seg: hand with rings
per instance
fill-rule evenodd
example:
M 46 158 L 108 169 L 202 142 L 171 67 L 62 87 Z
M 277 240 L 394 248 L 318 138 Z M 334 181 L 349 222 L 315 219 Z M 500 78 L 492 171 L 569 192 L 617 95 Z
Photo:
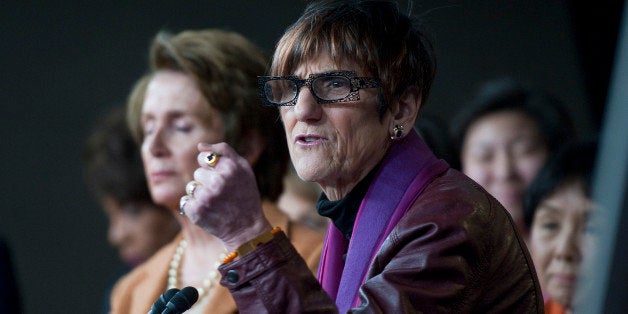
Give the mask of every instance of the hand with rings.
M 261 200 L 254 172 L 247 159 L 237 154 L 235 150 L 225 143 L 216 144 L 199 144 L 199 153 L 197 160 L 200 167 L 194 171 L 194 180 L 186 184 L 186 195 L 181 198 L 180 209 L 192 222 L 209 232 L 224 240 L 227 246 L 230 241 L 237 242 L 240 237 L 254 237 L 266 230 L 271 228 L 262 211 Z

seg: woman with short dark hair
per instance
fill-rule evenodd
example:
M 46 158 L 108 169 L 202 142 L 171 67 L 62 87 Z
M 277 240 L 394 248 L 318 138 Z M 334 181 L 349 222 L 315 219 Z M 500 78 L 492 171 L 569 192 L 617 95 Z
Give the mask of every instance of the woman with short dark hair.
M 231 252 L 220 268 L 222 284 L 229 288 L 241 311 L 249 313 L 368 312 L 380 313 L 491 312 L 527 313 L 543 311 L 542 298 L 532 263 L 522 238 L 518 236 L 506 210 L 482 188 L 435 156 L 414 130 L 413 126 L 421 108 L 425 106 L 435 69 L 431 46 L 425 35 L 392 1 L 329 1 L 311 2 L 301 17 L 286 32 L 278 43 L 269 76 L 259 77 L 260 96 L 266 105 L 279 108 L 293 165 L 301 179 L 316 182 L 324 190 L 318 202 L 318 212 L 331 219 L 317 279 L 310 275 L 306 266 L 279 228 L 260 218 L 261 206 L 256 201 L 255 182 L 241 156 L 225 143 L 202 146 L 194 179 L 201 184 L 199 194 L 184 203 L 184 210 L 193 222 L 221 239 Z M 214 206 L 240 214 L 230 218 L 213 214 Z M 241 199 L 251 200 L 244 208 Z

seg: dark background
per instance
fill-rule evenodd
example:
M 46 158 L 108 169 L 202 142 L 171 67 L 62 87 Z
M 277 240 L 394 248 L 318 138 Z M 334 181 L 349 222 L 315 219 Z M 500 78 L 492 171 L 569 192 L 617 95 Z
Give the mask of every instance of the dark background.
M 122 104 L 132 84 L 146 70 L 147 48 L 153 35 L 160 29 L 176 30 L 218 27 L 240 32 L 270 53 L 282 31 L 302 12 L 305 1 L 285 0 L 247 1 L 246 0 L 193 2 L 181 1 L 90 2 L 50 1 L 36 5 L 10 1 L 0 2 L 1 42 L 0 46 L 1 92 L 0 130 L 1 146 L 0 233 L 11 245 L 25 313 L 94 313 L 99 311 L 104 291 L 122 268 L 115 253 L 106 243 L 106 218 L 85 187 L 82 178 L 80 159 L 81 148 L 93 121 L 110 107 Z M 437 76 L 426 112 L 447 120 L 461 107 L 481 81 L 507 75 L 526 83 L 548 90 L 568 105 L 582 135 L 598 132 L 604 107 L 622 1 L 570 1 L 523 0 L 503 1 L 496 0 L 458 1 L 430 0 L 414 2 L 413 12 L 423 18 L 426 27 L 435 41 L 439 63 Z

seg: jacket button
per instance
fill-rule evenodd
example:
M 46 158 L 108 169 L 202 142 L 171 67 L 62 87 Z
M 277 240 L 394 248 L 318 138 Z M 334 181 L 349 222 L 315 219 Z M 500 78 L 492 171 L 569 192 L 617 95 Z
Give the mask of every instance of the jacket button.
M 227 280 L 228 282 L 233 284 L 238 282 L 239 278 L 239 277 L 238 273 L 234 270 L 229 270 L 226 275 L 227 276 Z

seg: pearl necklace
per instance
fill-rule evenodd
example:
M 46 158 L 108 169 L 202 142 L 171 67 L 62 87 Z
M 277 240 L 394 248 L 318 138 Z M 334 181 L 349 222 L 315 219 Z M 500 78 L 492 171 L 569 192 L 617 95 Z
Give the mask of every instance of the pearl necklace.
M 170 263 L 170 267 L 168 273 L 168 285 L 167 290 L 173 288 L 178 288 L 179 269 L 183 255 L 187 246 L 187 241 L 183 238 L 179 243 L 176 249 L 172 259 Z M 218 272 L 217 269 L 221 264 L 221 261 L 226 257 L 226 253 L 221 253 L 220 257 L 215 263 L 214 267 L 209 273 L 207 277 L 203 279 L 201 288 L 197 288 L 200 299 L 209 292 L 210 289 L 217 285 Z

